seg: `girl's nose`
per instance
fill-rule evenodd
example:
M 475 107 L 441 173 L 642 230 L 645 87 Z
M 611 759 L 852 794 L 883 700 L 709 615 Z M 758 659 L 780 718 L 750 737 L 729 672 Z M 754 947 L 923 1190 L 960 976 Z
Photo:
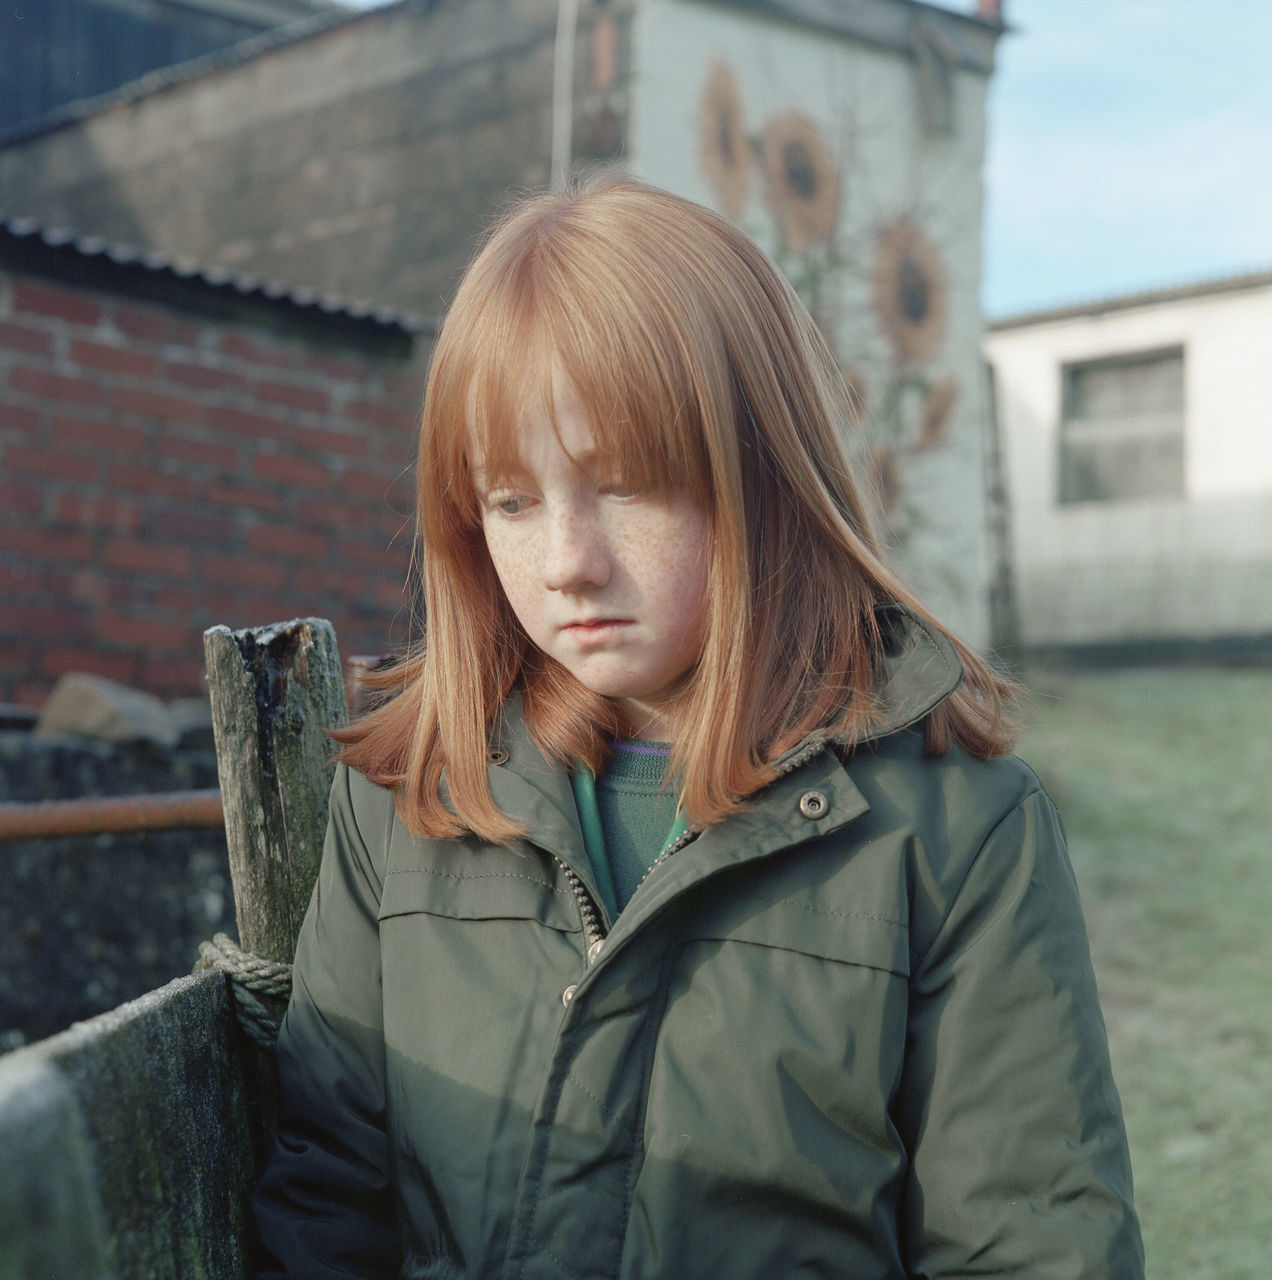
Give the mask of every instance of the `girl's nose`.
M 607 583 L 610 575 L 610 558 L 607 545 L 595 521 L 578 511 L 559 513 L 550 522 L 544 568 L 545 585 L 549 590 L 571 592 L 602 587 Z

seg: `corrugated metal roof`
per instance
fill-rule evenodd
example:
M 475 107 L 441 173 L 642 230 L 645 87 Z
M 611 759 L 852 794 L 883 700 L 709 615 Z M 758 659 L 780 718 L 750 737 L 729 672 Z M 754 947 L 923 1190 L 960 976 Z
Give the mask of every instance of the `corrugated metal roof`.
M 245 297 L 258 297 L 302 309 L 315 310 L 328 315 L 399 329 L 414 334 L 435 334 L 437 320 L 360 300 L 341 298 L 310 287 L 296 286 L 198 263 L 189 258 L 151 250 L 144 250 L 97 236 L 79 235 L 66 229 L 46 226 L 29 217 L 7 217 L 0 211 L 0 237 L 14 242 L 35 241 L 49 248 L 86 258 L 107 260 L 119 266 L 134 267 L 232 292 Z
M 1004 316 L 986 323 L 987 331 L 994 332 L 1070 319 L 1087 318 L 1106 313 L 1263 287 L 1272 286 L 1272 269 L 1231 275 L 1156 289 L 1131 293 Z

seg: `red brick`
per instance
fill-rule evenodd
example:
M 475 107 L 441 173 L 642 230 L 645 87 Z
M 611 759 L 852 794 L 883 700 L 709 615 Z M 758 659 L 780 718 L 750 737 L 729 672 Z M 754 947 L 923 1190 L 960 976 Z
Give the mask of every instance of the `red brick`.
M 342 382 L 362 383 L 374 367 L 374 362 L 370 360 L 361 361 L 356 359 L 326 354 L 305 354 L 301 362 L 302 367 Z
M 145 573 L 174 576 L 189 575 L 193 568 L 193 556 L 190 550 L 184 547 L 159 545 L 134 539 L 114 538 L 106 543 L 101 562 L 109 567 Z
M 198 325 L 166 311 L 145 309 L 124 305 L 116 305 L 113 318 L 115 327 L 130 337 L 166 345 L 194 346 L 197 342 L 201 331 Z
M 83 379 L 69 377 L 26 366 L 15 366 L 9 372 L 9 385 L 13 390 L 41 398 L 84 404 L 98 404 L 103 400 L 102 391 L 97 383 Z
M 251 510 L 276 513 L 283 508 L 283 497 L 278 490 L 230 483 L 216 477 L 210 477 L 203 489 L 203 497 L 207 502 L 219 505 L 245 508 Z
M 346 496 L 352 495 L 383 502 L 387 500 L 390 489 L 398 482 L 399 474 L 388 469 L 376 470 L 354 467 L 347 467 L 342 470 L 337 481 L 337 487 Z
M 38 410 L 0 402 L 0 432 L 11 430 L 29 435 L 38 434 L 43 418 Z
M 67 593 L 73 598 L 100 608 L 111 600 L 112 580 L 95 569 L 85 568 L 77 570 L 72 576 Z
M 333 550 L 333 554 L 337 562 L 350 562 L 378 568 L 394 566 L 400 562 L 404 569 L 410 552 L 409 542 L 404 541 L 401 546 L 394 546 L 382 541 L 366 542 L 347 537 L 337 537 Z
M 298 448 L 319 453 L 338 454 L 351 457 L 364 458 L 370 454 L 370 442 L 366 436 L 344 431 L 309 428 L 296 429 L 295 438 Z
M 40 668 L 43 674 L 52 677 L 57 677 L 70 672 L 83 672 L 100 675 L 126 683 L 133 683 L 138 669 L 137 657 L 132 653 L 110 654 L 88 646 L 61 646 L 46 649 L 41 653 Z
M 92 497 L 62 492 L 55 497 L 53 507 L 54 518 L 61 523 L 87 529 L 99 529 L 118 534 L 136 533 L 140 525 L 140 506 L 134 501 L 103 497 Z
M 303 529 L 265 524 L 258 524 L 247 532 L 246 544 L 250 549 L 270 555 L 294 556 L 303 559 L 318 559 L 327 557 L 329 549 L 326 535 Z
M 0 630 L 19 635 L 27 635 L 40 639 L 56 637 L 60 642 L 83 639 L 89 631 L 86 615 L 82 609 L 44 602 L 28 603 L 9 601 L 0 612 Z
M 206 689 L 203 661 L 198 657 L 167 656 L 159 657 L 146 656 L 142 659 L 138 683 L 144 688 L 165 697 L 174 697 L 204 693 Z M 195 644 L 195 652 L 201 652 L 201 645 Z
M 188 623 L 165 618 L 140 617 L 103 613 L 94 620 L 94 634 L 102 640 L 122 646 L 156 650 L 180 648 L 189 640 L 193 629 Z
M 294 350 L 275 342 L 234 330 L 224 332 L 218 343 L 219 350 L 227 355 L 261 364 L 267 364 L 283 367 L 295 367 L 299 362 L 299 356 Z
M 10 445 L 4 451 L 4 468 L 7 475 L 11 476 L 24 474 L 48 478 L 87 482 L 96 479 L 99 461 L 93 456 L 77 455 L 46 447 L 26 447 Z
M 188 438 L 174 431 L 161 432 L 158 438 L 159 453 L 162 457 L 214 467 L 222 471 L 231 472 L 236 469 L 238 458 L 237 450 L 231 446 Z
M 255 385 L 254 392 L 260 399 L 298 409 L 321 413 L 330 411 L 330 397 L 326 392 L 307 387 L 273 382 L 259 382 Z
M 148 378 L 154 376 L 159 363 L 156 357 L 117 346 L 76 338 L 71 343 L 71 358 L 74 362 L 111 372 Z
M 101 322 L 102 308 L 98 301 L 80 292 L 44 284 L 37 284 L 27 280 L 18 280 L 13 287 L 12 300 L 13 310 L 55 317 L 69 322 L 92 326 Z
M 112 487 L 125 491 L 166 496 L 175 499 L 185 500 L 194 496 L 195 482 L 188 476 L 161 471 L 151 466 L 118 463 L 111 466 L 109 472 L 109 482 Z
M 181 507 L 153 511 L 148 515 L 146 523 L 148 533 L 151 537 L 182 542 L 210 542 L 221 544 L 229 542 L 234 538 L 236 530 L 233 519 L 221 514 L 212 514 Z
M 208 409 L 207 418 L 210 425 L 217 429 L 232 432 L 253 440 L 263 436 L 271 439 L 284 440 L 292 438 L 295 428 L 288 422 L 280 419 L 249 411 L 226 406 L 213 406 Z
M 21 351 L 28 354 L 43 355 L 51 355 L 53 351 L 53 335 L 45 330 L 38 330 L 22 324 L 7 322 L 0 322 L 0 350 Z
M 291 487 L 304 486 L 325 490 L 330 487 L 331 478 L 325 467 L 314 462 L 272 454 L 256 453 L 252 460 L 252 473 L 256 478 L 279 481 Z
M 404 606 L 407 601 L 407 589 L 405 581 L 399 582 L 376 580 L 372 596 L 374 603 L 384 608 L 396 608 Z
M 42 494 L 39 488 L 5 480 L 0 482 L 0 519 L 16 516 L 33 517 L 39 514 L 42 503 Z
M 185 385 L 203 389 L 238 392 L 245 392 L 252 386 L 250 380 L 216 365 L 212 365 L 175 361 L 169 361 L 163 368 L 162 378 Z
M 375 425 L 385 427 L 395 432 L 404 432 L 414 429 L 417 424 L 402 408 L 386 405 L 382 402 L 363 400 L 351 400 L 344 405 L 343 410 L 344 414 Z
M 225 588 L 216 589 L 209 586 L 204 578 L 191 584 L 161 588 L 152 593 L 152 604 L 156 610 L 185 617 L 189 624 L 200 628 L 218 622 L 223 618 L 237 615 L 243 596 L 243 592 Z
M 170 423 L 174 422 L 192 424 L 201 422 L 204 416 L 203 406 L 197 401 L 178 396 L 164 394 L 138 388 L 116 388 L 110 391 L 110 402 L 113 408 L 123 412 L 135 413 Z
M 11 687 L 11 692 L 6 700 L 10 701 L 18 706 L 38 708 L 42 706 L 51 691 L 51 683 L 39 683 L 25 681 Z M 29 668 L 29 662 L 23 668 Z
M 110 419 L 94 419 L 59 415 L 52 421 L 51 436 L 54 443 L 84 446 L 109 452 L 113 455 L 136 455 L 145 452 L 150 434 L 139 428 L 122 426 Z
M 362 504 L 334 501 L 329 498 L 307 498 L 300 501 L 295 508 L 298 520 L 311 527 L 334 530 L 348 528 L 367 529 L 374 523 L 375 513 L 371 503 Z
M 213 583 L 238 587 L 252 586 L 269 589 L 279 589 L 292 573 L 282 562 L 257 556 L 241 557 L 219 554 L 200 557 L 198 580 Z
M 9 549 L 39 561 L 58 563 L 63 566 L 91 560 L 96 550 L 96 539 L 87 533 L 59 531 L 45 528 L 36 529 L 25 527 L 0 527 L 0 550 Z

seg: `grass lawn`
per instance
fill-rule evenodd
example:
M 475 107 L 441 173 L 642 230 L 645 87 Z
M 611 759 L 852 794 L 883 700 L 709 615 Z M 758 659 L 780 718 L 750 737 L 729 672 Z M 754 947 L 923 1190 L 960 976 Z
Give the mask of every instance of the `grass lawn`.
M 1155 669 L 1107 673 L 1036 673 L 1023 756 L 1033 765 L 1062 811 L 1083 895 L 1129 1136 L 1151 1280 L 1266 1280 L 1272 1273 L 1272 812 L 1272 669 Z

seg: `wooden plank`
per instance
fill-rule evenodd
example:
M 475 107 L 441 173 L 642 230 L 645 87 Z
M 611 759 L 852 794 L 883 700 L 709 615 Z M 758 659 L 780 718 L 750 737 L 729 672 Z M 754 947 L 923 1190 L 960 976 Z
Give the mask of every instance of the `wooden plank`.
M 236 631 L 218 625 L 205 632 L 204 643 L 227 838 L 241 946 L 256 955 L 289 964 L 293 959 L 297 935 L 316 879 L 325 831 L 329 791 L 334 770 L 332 742 L 323 730 L 347 724 L 345 689 L 334 630 L 326 619 L 309 618 Z

